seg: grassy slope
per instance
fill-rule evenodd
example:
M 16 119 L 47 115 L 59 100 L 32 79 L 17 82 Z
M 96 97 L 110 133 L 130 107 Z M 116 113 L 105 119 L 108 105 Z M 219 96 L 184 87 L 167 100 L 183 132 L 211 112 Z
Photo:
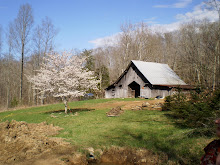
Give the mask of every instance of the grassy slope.
M 33 123 L 37 123 L 45 121 L 48 123 L 65 128 L 57 137 L 63 137 L 70 141 L 81 148 L 90 147 L 98 148 L 107 147 L 112 145 L 121 146 L 127 146 L 139 148 L 145 148 L 150 149 L 156 152 L 164 152 L 168 154 L 171 159 L 183 161 L 188 164 L 198 164 L 201 156 L 203 152 L 202 149 L 211 139 L 205 138 L 206 137 L 188 138 L 185 134 L 191 130 L 182 128 L 178 128 L 174 126 L 171 120 L 166 117 L 165 112 L 157 111 L 133 111 L 127 110 L 124 114 L 119 117 L 106 117 L 106 113 L 109 109 L 94 110 L 88 111 L 78 111 L 79 116 L 65 115 L 63 112 L 59 113 L 53 113 L 56 118 L 50 116 L 53 111 L 62 110 L 64 106 L 61 104 L 56 104 L 40 107 L 36 107 L 14 111 L 0 113 L 0 121 L 11 120 L 24 121 Z M 74 102 L 70 103 L 69 105 L 71 109 L 94 106 L 94 104 L 112 101 L 110 102 L 121 101 L 131 101 L 136 99 L 100 99 L 98 100 L 93 100 Z

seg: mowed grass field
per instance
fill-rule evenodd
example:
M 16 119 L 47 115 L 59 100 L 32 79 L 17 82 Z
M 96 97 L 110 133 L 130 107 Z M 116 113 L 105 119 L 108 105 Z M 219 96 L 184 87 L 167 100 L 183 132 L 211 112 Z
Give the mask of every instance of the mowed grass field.
M 95 100 L 79 101 L 69 103 L 72 112 L 66 115 L 64 112 L 64 104 L 56 104 L 30 108 L 13 111 L 1 112 L 0 115 L 0 122 L 8 120 L 25 121 L 29 123 L 35 123 L 46 122 L 63 128 L 63 130 L 56 136 L 64 138 L 79 148 L 82 152 L 84 148 L 91 147 L 96 149 L 101 148 L 115 146 L 138 148 L 146 148 L 158 154 L 163 153 L 167 154 L 170 160 L 179 162 L 182 164 L 199 164 L 203 152 L 203 148 L 214 138 L 200 137 L 189 137 L 188 134 L 191 130 L 186 128 L 182 128 L 175 126 L 172 120 L 167 117 L 168 112 L 164 112 L 157 110 L 150 110 L 146 109 L 138 111 L 133 111 L 129 109 L 125 110 L 124 114 L 118 117 L 107 117 L 106 114 L 111 108 L 123 102 L 125 105 L 137 101 L 148 101 L 141 99 L 99 99 Z

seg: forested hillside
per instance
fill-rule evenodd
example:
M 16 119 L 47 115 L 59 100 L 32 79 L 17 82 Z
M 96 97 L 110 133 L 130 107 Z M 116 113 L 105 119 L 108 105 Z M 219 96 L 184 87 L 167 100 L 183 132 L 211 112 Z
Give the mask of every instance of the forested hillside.
M 219 85 L 219 27 L 217 22 L 212 23 L 207 20 L 195 21 L 188 23 L 182 25 L 178 31 L 162 33 L 152 31 L 144 22 L 137 25 L 129 24 L 124 24 L 121 28 L 122 32 L 118 36 L 117 45 L 111 46 L 106 46 L 92 50 L 95 58 L 96 67 L 99 68 L 103 65 L 109 69 L 110 79 L 112 83 L 123 71 L 131 60 L 139 60 L 152 62 L 165 63 L 169 65 L 186 83 L 193 85 L 200 85 L 214 89 L 215 87 Z

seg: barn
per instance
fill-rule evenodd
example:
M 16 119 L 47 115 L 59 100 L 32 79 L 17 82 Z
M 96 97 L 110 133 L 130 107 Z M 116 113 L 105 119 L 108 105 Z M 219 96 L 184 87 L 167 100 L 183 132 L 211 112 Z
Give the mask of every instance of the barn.
M 189 90 L 190 86 L 188 85 L 182 80 L 180 78 L 167 64 L 156 63 L 152 62 L 148 62 L 132 60 L 129 64 L 125 71 L 122 74 L 116 81 L 116 82 L 111 85 L 105 89 L 105 98 L 125 98 L 134 97 L 153 98 L 158 96 L 163 97 L 170 95 L 172 95 L 176 90 L 176 88 L 180 88 L 184 90 Z

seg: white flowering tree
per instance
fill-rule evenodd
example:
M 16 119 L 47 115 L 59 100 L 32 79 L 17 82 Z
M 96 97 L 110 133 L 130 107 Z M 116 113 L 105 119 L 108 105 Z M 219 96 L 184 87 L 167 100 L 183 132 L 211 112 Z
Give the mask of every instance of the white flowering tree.
M 65 113 L 67 113 L 67 106 L 68 98 L 73 97 L 83 96 L 88 89 L 97 89 L 97 84 L 100 82 L 94 77 L 94 73 L 84 68 L 85 58 L 73 55 L 70 53 L 65 52 L 61 53 L 56 53 L 48 54 L 46 58 L 45 57 L 45 62 L 39 70 L 38 70 L 36 75 L 32 77 L 28 77 L 28 80 L 33 84 L 33 88 L 38 90 L 46 96 L 50 95 L 50 96 L 62 98 L 65 106 Z

